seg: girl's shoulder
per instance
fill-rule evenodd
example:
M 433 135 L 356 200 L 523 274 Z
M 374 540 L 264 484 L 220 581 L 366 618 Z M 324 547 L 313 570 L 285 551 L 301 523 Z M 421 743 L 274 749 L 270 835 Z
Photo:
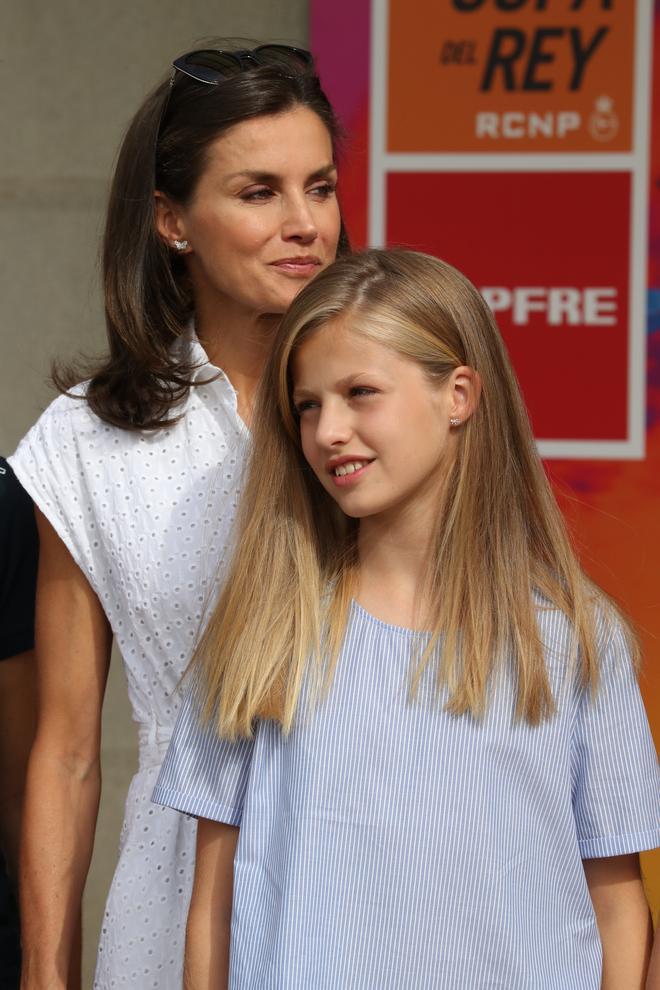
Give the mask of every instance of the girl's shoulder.
M 635 639 L 630 627 L 611 600 L 595 586 L 590 586 L 588 605 L 591 613 L 589 617 L 593 631 L 593 641 L 599 678 L 616 672 L 617 668 L 634 669 L 636 660 Z M 554 603 L 536 591 L 533 596 L 536 610 L 538 629 L 547 664 L 550 668 L 559 666 L 564 670 L 576 672 L 579 666 L 580 650 L 576 651 L 576 629 L 570 618 Z

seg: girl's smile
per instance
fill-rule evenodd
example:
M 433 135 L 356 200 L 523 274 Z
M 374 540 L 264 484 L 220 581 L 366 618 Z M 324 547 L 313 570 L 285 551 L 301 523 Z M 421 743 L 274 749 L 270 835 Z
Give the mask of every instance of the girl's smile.
M 335 484 L 339 486 L 347 486 L 356 483 L 370 465 L 376 459 L 372 458 L 360 458 L 352 455 L 330 460 L 328 469 L 333 479 Z

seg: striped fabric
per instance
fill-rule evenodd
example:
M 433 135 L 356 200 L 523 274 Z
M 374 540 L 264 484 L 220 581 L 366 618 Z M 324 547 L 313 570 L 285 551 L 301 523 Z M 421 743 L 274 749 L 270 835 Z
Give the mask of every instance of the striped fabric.
M 483 721 L 448 715 L 434 695 L 431 677 L 425 677 L 416 703 L 406 700 L 412 647 L 419 634 L 380 622 L 354 604 L 331 693 L 285 739 L 273 722 L 259 724 L 254 742 L 226 743 L 199 726 L 190 697 L 183 706 L 153 800 L 188 813 L 241 826 L 236 856 L 231 953 L 230 990 L 493 990 L 600 990 L 601 947 L 580 858 L 623 854 L 660 845 L 658 766 L 643 707 L 620 629 L 612 631 L 602 647 L 602 685 L 595 701 L 577 691 L 566 671 L 567 624 L 557 611 L 540 611 L 540 625 L 559 714 L 538 728 L 515 722 L 512 685 L 504 674 L 493 687 L 492 705 Z

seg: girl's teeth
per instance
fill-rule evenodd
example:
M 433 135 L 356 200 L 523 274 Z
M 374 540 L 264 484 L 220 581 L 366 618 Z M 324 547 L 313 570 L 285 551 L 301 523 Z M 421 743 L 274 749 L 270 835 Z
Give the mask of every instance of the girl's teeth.
M 334 472 L 336 476 L 344 476 L 348 474 L 351 474 L 358 470 L 365 465 L 363 462 L 350 462 L 337 467 Z

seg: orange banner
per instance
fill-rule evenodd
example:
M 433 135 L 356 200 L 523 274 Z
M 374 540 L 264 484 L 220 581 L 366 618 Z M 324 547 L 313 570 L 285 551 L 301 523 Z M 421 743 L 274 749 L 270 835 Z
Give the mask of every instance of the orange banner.
M 631 150 L 635 3 L 612 0 L 415 0 L 391 0 L 389 8 L 388 151 L 422 153 L 627 151 Z

